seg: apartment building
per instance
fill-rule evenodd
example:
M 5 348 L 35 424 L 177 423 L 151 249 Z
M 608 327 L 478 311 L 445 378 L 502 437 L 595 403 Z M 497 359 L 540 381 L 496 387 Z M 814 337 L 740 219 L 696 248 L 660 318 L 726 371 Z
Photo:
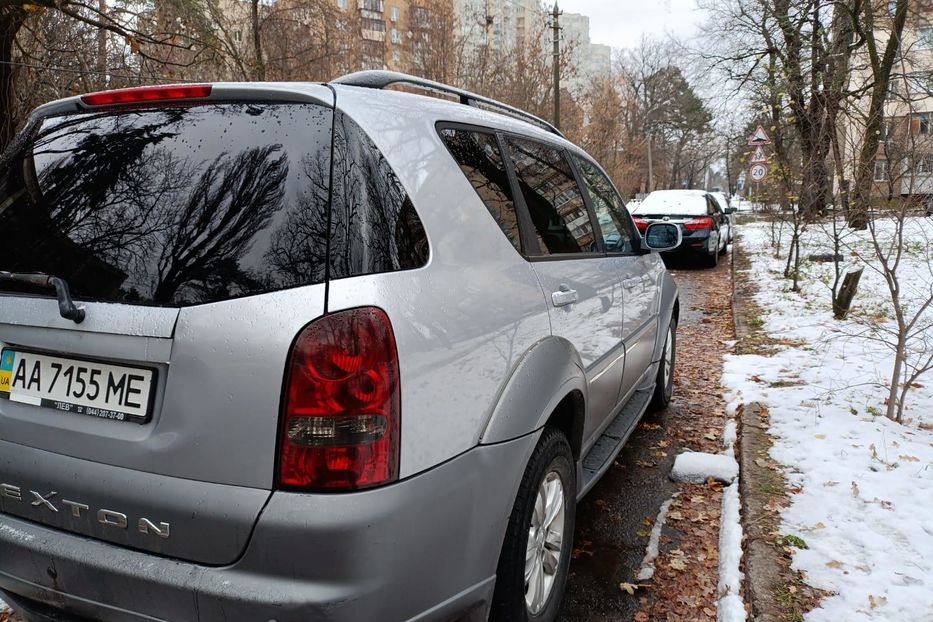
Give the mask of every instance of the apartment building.
M 539 34 L 546 18 L 540 0 L 454 0 L 454 11 L 457 18 L 458 35 L 468 48 L 486 47 L 493 51 L 508 51 L 531 36 Z
M 575 69 L 575 74 L 567 80 L 567 88 L 572 91 L 577 92 L 586 88 L 596 76 L 609 76 L 611 64 L 611 46 L 592 43 L 590 39 L 590 18 L 585 15 L 573 13 L 564 13 L 561 18 L 563 44 L 570 55 L 571 62 Z
M 873 168 L 873 196 L 886 197 L 890 195 L 915 198 L 933 208 L 933 6 L 923 0 L 911 4 L 903 35 L 900 54 L 895 63 L 884 107 L 879 149 Z M 854 169 L 867 119 L 871 79 L 866 57 L 857 54 L 852 60 L 849 89 L 856 92 L 862 89 L 865 94 L 850 105 L 840 132 L 840 143 L 849 178 L 854 178 Z M 876 35 L 881 49 L 887 40 L 894 2 L 882 4 L 876 22 Z

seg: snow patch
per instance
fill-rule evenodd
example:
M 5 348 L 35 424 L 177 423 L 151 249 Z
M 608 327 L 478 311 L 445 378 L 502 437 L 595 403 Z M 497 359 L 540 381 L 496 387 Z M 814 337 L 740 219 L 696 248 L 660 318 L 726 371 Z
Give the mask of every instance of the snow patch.
M 717 607 L 717 622 L 745 622 L 746 612 L 741 593 L 742 574 L 740 570 L 742 555 L 742 540 L 743 534 L 740 519 L 739 481 L 735 481 L 725 489 L 723 494 L 719 541 L 719 581 L 718 586 L 720 598 Z
M 711 477 L 727 484 L 732 483 L 738 475 L 738 464 L 732 455 L 725 454 L 711 454 L 699 452 L 684 452 L 676 457 L 671 476 L 672 480 L 690 483 L 704 483 Z
M 722 437 L 724 449 L 723 453 L 734 456 L 734 445 L 737 439 L 737 427 L 734 419 L 728 419 L 724 427 L 723 438 Z
M 648 546 L 639 572 L 636 578 L 638 582 L 650 580 L 655 572 L 655 561 L 659 553 L 659 543 L 661 534 L 663 527 L 666 522 L 667 513 L 672 502 L 680 493 L 674 493 L 671 498 L 662 503 L 659 513 L 650 533 Z

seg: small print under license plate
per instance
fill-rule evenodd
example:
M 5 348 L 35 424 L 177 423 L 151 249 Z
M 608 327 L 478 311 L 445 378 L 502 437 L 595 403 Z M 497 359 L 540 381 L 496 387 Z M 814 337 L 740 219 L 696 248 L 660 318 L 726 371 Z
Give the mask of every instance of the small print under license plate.
M 114 365 L 40 354 L 5 347 L 0 353 L 0 398 L 73 413 L 115 420 L 145 423 L 151 417 L 151 399 L 156 373 L 151 369 Z

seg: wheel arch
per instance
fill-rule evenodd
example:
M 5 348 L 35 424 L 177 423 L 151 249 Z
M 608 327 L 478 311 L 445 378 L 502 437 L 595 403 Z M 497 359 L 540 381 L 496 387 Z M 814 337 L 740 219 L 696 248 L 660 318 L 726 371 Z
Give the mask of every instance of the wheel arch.
M 664 344 L 671 322 L 678 323 L 680 311 L 679 294 L 677 286 L 669 272 L 665 272 L 662 281 L 662 287 L 658 329 L 652 362 L 657 363 L 661 358 Z
M 567 435 L 576 460 L 580 459 L 587 400 L 587 385 L 580 356 L 568 340 L 557 337 L 550 337 L 535 343 L 516 366 L 501 393 L 479 438 L 480 445 L 506 441 L 531 433 L 549 424 L 561 429 Z

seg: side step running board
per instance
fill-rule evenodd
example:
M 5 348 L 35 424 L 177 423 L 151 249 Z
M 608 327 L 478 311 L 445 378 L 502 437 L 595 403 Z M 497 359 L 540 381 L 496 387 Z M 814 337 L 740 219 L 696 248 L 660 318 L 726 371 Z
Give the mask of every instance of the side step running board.
M 608 469 L 641 419 L 649 404 L 654 390 L 653 386 L 635 392 L 611 423 L 597 440 L 582 460 L 582 485 L 579 490 L 578 499 L 584 496 Z

